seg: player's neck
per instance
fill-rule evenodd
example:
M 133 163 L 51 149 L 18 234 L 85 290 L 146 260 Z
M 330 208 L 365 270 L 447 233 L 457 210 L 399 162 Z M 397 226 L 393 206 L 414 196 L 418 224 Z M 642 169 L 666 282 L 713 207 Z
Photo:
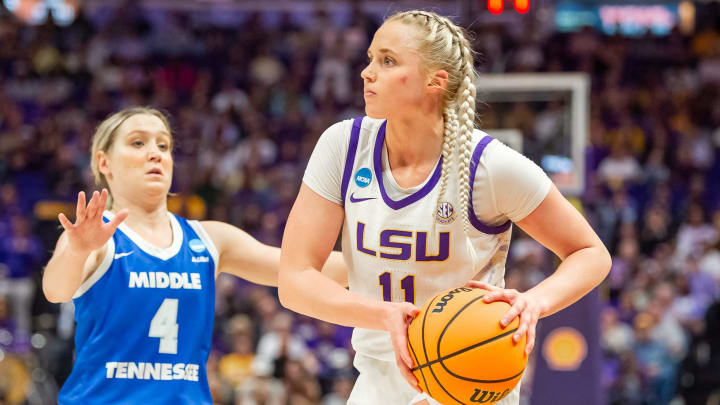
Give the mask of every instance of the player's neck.
M 155 235 L 159 236 L 166 232 L 170 232 L 170 224 L 167 212 L 167 203 L 165 198 L 162 202 L 155 202 L 151 203 L 147 201 L 143 204 L 134 203 L 122 197 L 118 197 L 113 203 L 112 211 L 116 212 L 126 208 L 129 212 L 128 218 L 124 221 L 127 226 L 150 242 L 151 242 L 149 235 Z M 166 239 L 161 237 L 159 241 L 155 242 L 159 245 L 164 245 L 163 241 Z M 169 238 L 172 238 L 171 232 Z
M 387 121 L 385 144 L 387 148 L 389 160 L 392 168 L 400 167 L 434 165 L 441 153 L 444 129 L 444 121 L 435 115 L 430 114 L 405 119 L 401 118 Z

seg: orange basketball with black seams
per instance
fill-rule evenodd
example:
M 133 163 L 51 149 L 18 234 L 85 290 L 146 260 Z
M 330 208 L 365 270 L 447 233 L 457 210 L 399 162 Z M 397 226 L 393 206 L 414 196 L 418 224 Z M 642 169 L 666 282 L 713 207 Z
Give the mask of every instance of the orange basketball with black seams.
M 476 288 L 460 287 L 441 292 L 425 304 L 416 318 L 410 323 L 408 333 L 408 345 L 416 365 L 413 371 L 423 391 L 444 405 L 463 404 L 495 404 L 509 394 L 520 380 L 527 363 L 527 357 L 524 352 L 526 341 L 525 335 L 516 344 L 511 339 L 519 324 L 519 318 L 515 318 L 507 327 L 501 329 L 500 320 L 512 306 L 505 302 L 486 303 L 481 299 L 488 291 Z

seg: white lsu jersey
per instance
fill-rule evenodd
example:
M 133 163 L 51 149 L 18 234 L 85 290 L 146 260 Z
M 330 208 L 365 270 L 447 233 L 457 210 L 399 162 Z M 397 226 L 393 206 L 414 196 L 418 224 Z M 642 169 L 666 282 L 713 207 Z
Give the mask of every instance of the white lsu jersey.
M 473 150 L 470 169 L 471 183 L 470 204 L 466 207 L 461 206 L 457 165 L 452 161 L 446 191 L 437 209 L 442 158 L 422 185 L 404 190 L 394 180 L 387 161 L 387 151 L 384 145 L 386 121 L 363 117 L 342 123 L 345 134 L 333 144 L 341 147 L 320 150 L 322 141 L 317 145 L 303 181 L 317 193 L 344 205 L 345 215 L 342 238 L 342 250 L 349 269 L 349 289 L 354 293 L 378 300 L 413 303 L 419 307 L 442 290 L 463 285 L 470 280 L 479 280 L 504 287 L 504 269 L 509 246 L 512 224 L 509 216 L 496 226 L 482 222 L 475 211 L 487 197 L 488 181 L 475 181 L 479 169 L 486 170 L 480 160 L 490 143 L 500 143 L 477 129 L 473 135 Z M 368 356 L 382 360 L 394 360 L 393 350 L 388 332 L 355 328 L 352 341 L 355 350 Z M 518 153 L 511 151 L 521 159 L 518 170 L 528 169 L 531 178 L 520 215 L 527 215 L 541 202 L 549 189 L 550 181 L 541 169 Z M 344 166 L 340 173 L 333 174 L 340 166 L 318 168 L 327 157 L 319 158 L 316 154 L 337 154 L 341 151 L 345 152 Z M 466 237 L 460 210 L 469 210 L 470 228 Z

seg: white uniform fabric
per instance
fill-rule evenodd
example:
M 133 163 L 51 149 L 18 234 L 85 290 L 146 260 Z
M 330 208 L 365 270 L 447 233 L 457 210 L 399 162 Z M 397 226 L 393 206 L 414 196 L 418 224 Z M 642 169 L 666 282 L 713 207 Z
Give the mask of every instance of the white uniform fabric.
M 540 168 L 528 159 L 478 130 L 473 133 L 472 186 L 472 207 L 461 207 L 457 179 L 458 171 L 453 161 L 441 209 L 436 213 L 441 161 L 424 183 L 409 189 L 401 188 L 394 179 L 389 168 L 385 143 L 385 121 L 363 117 L 334 124 L 322 135 L 311 157 L 303 180 L 305 184 L 318 194 L 345 207 L 342 245 L 344 257 L 349 269 L 349 288 L 354 293 L 379 300 L 412 301 L 419 307 L 442 290 L 463 285 L 470 279 L 480 280 L 504 287 L 504 270 L 511 233 L 511 221 L 519 221 L 532 212 L 542 201 L 550 189 L 551 181 Z M 352 345 L 359 354 L 395 365 L 392 345 L 387 332 L 355 328 Z M 460 209 L 469 209 L 472 224 L 468 238 L 464 233 Z M 380 380 L 376 384 L 389 384 L 389 380 Z M 364 379 L 361 371 L 359 386 Z
M 414 405 L 426 399 L 430 405 L 439 405 L 441 404 L 425 394 L 421 394 L 414 390 L 405 380 L 394 361 L 385 361 L 376 359 L 356 353 L 353 364 L 360 373 L 346 405 L 376 405 L 380 404 L 395 405 Z M 518 405 L 521 382 L 502 400 L 494 405 Z

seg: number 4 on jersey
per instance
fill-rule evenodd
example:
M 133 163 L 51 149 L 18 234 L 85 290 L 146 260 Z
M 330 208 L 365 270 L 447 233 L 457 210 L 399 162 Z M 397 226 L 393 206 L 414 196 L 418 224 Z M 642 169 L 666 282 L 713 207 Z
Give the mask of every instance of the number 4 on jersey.
M 149 337 L 160 338 L 158 353 L 177 354 L 177 349 L 178 341 L 177 341 L 179 325 L 177 323 L 178 299 L 165 298 L 161 305 L 152 319 L 150 324 Z

